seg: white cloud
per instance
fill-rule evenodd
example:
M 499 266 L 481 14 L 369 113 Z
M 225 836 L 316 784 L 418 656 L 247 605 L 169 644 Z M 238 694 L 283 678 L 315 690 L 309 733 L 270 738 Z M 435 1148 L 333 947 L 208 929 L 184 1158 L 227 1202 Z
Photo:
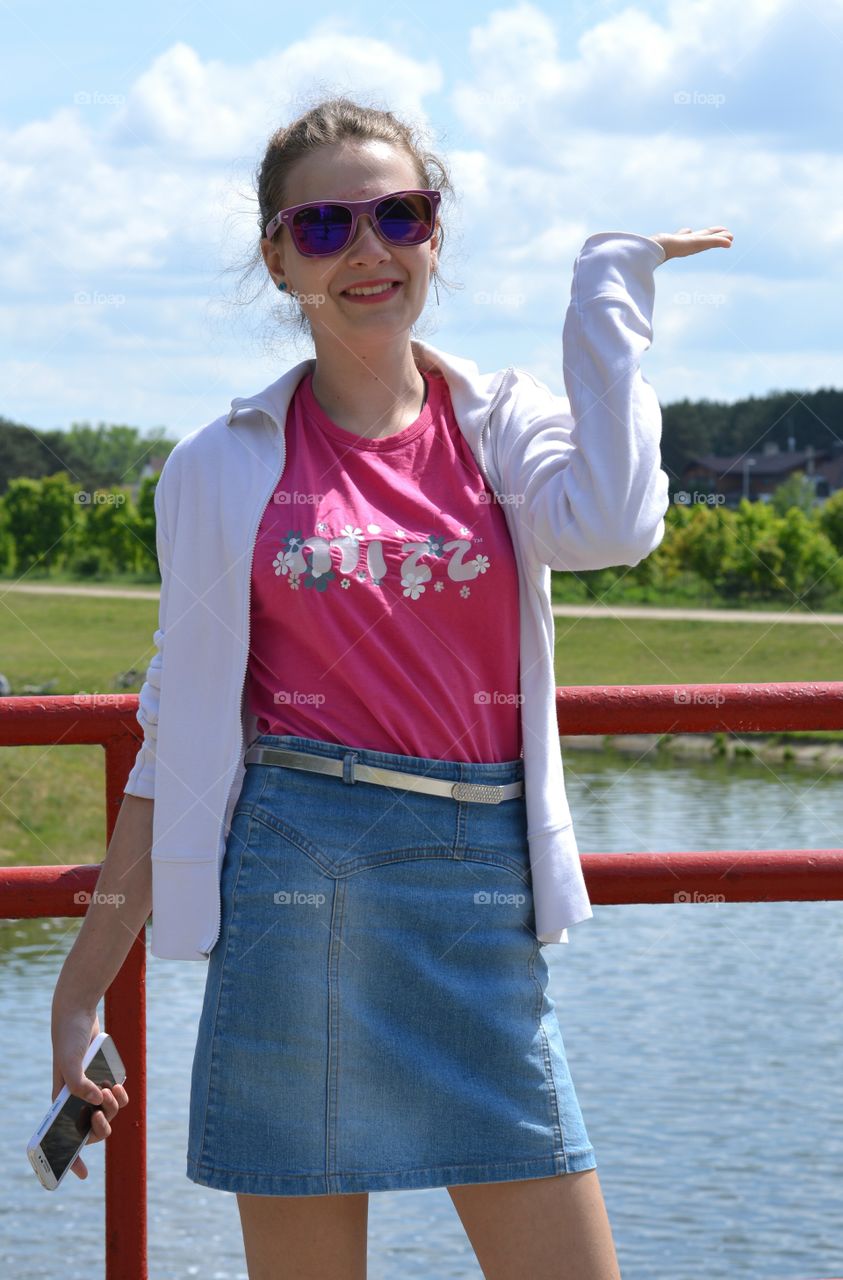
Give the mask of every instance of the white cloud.
M 822 332 L 836 325 L 843 223 L 839 56 L 843 23 L 837 0 L 675 0 L 657 20 L 640 0 L 569 38 L 565 17 L 527 2 L 494 11 L 465 35 L 471 62 L 466 80 L 448 86 L 428 44 L 416 57 L 334 19 L 317 24 L 308 36 L 245 64 L 205 58 L 181 41 L 156 56 L 114 106 L 82 101 L 1 135 L 0 285 L 8 301 L 0 313 L 0 333 L 10 360 L 0 368 L 4 413 L 28 422 L 89 417 L 178 423 L 182 432 L 278 375 L 270 357 L 237 348 L 237 315 L 213 317 L 219 270 L 240 260 L 256 235 L 251 179 L 270 133 L 309 106 L 317 95 L 348 92 L 425 126 L 435 106 L 445 135 L 459 136 L 446 105 L 450 104 L 462 127 L 458 147 L 442 148 L 460 199 L 447 226 L 443 272 L 466 286 L 431 312 L 447 333 L 429 336 L 434 345 L 473 354 L 486 369 L 517 358 L 561 392 L 561 332 L 574 258 L 588 234 L 625 229 L 647 234 L 723 222 L 736 233 L 733 248 L 666 265 L 657 272 L 656 346 L 646 369 L 663 398 L 684 393 L 689 343 L 701 350 L 696 381 L 716 394 L 741 393 L 740 377 L 755 377 L 761 392 L 779 367 L 804 386 L 821 362 Z M 742 348 L 726 334 L 725 311 L 679 308 L 670 299 L 681 288 L 730 291 L 729 316 Z M 817 332 L 790 320 L 798 298 L 817 299 Z M 125 295 L 125 306 L 83 307 L 73 301 L 78 292 Z M 259 333 L 264 304 L 257 304 L 246 326 Z M 780 334 L 772 356 L 766 326 Z
M 263 142 L 275 128 L 295 117 L 311 103 L 314 86 L 324 83 L 326 93 L 365 92 L 380 97 L 398 111 L 423 116 L 423 98 L 441 89 L 441 72 L 435 62 L 408 58 L 381 40 L 326 30 L 243 67 L 214 61 L 203 62 L 192 47 L 179 42 L 160 55 L 135 83 L 111 130 L 111 141 L 124 146 L 142 145 L 161 149 L 163 153 L 201 160 L 229 160 L 234 153 L 255 151 L 255 138 Z

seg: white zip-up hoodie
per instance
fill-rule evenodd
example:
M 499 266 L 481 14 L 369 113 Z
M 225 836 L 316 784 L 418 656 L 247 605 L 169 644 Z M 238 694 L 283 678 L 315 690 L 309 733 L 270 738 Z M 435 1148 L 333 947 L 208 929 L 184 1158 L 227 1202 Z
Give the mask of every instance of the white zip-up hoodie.
M 666 257 L 657 240 L 633 233 L 605 232 L 588 237 L 574 263 L 571 297 L 563 327 L 563 369 L 567 400 L 519 368 L 481 374 L 476 363 L 411 339 L 417 367 L 438 369 L 447 381 L 455 416 L 488 485 L 502 504 L 515 553 L 519 582 L 520 682 L 525 792 L 537 935 L 541 944 L 567 942 L 567 927 L 592 917 L 565 789 L 555 704 L 554 627 L 550 603 L 550 569 L 576 571 L 639 563 L 663 540 L 669 477 L 660 467 L 661 412 L 655 391 L 640 372 L 639 359 L 651 344 L 655 269 Z M 296 387 L 316 362 L 301 362 L 255 396 L 233 399 L 230 412 L 179 440 L 164 464 L 155 493 L 156 531 L 161 587 L 156 649 L 140 693 L 137 717 L 145 735 L 124 791 L 155 800 L 152 849 L 153 899 L 151 951 L 157 958 L 207 960 L 220 934 L 220 874 L 231 820 L 245 774 L 244 752 L 257 733 L 256 717 L 248 713 L 244 692 L 248 661 L 251 564 L 259 521 L 284 469 L 286 413 Z

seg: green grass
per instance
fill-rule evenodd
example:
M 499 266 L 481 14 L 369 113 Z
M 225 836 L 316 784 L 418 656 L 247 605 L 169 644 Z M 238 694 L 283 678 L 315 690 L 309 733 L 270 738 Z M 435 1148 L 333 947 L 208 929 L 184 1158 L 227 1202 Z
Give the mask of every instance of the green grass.
M 157 601 L 147 600 L 52 597 L 9 592 L 1 602 L 3 643 L 0 652 L 0 668 L 17 694 L 23 684 L 40 684 L 56 679 L 49 696 L 102 692 L 137 692 L 155 648 L 151 638 L 157 625 Z M 0 860 L 8 864 L 63 864 L 101 861 L 105 852 L 105 751 L 99 745 L 10 746 L 0 751 Z M 138 680 L 120 690 L 114 678 L 132 667 L 140 672 Z
M 598 619 L 557 617 L 555 660 L 557 684 L 703 684 L 840 680 L 843 667 L 843 624 L 810 626 L 771 622 L 745 623 L 602 618 Z
M 670 621 L 556 618 L 556 683 L 565 685 L 722 683 L 838 680 L 843 666 L 843 626 L 801 626 Z M 157 624 L 157 600 L 51 597 L 9 592 L 2 601 L 2 642 L 0 669 L 18 693 L 24 683 L 39 684 L 56 678 L 51 695 L 119 691 L 115 677 L 134 667 L 140 677 L 123 692 L 137 692 L 154 649 L 152 636 Z M 16 864 L 63 864 L 101 861 L 105 851 L 104 750 L 97 745 L 7 747 L 0 755 L 0 860 Z M 841 739 L 843 734 L 814 732 L 786 736 Z
M 605 605 L 653 605 L 653 606 L 744 610 L 763 612 L 789 611 L 815 614 L 843 612 L 843 593 L 831 595 L 820 603 L 802 604 L 791 592 L 784 592 L 775 599 L 738 599 L 721 597 L 694 573 L 680 574 L 670 588 L 643 585 L 633 582 L 631 571 L 613 583 L 593 583 L 594 595 L 589 592 L 584 579 L 576 574 L 553 572 L 551 576 L 551 597 L 554 604 L 593 603 Z

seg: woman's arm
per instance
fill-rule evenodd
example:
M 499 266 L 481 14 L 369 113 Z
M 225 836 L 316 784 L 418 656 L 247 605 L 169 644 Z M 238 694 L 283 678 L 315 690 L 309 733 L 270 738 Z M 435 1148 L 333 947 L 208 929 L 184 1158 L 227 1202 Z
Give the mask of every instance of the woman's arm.
M 128 794 L 123 799 L 92 898 L 79 931 L 58 978 L 53 999 L 54 1008 L 64 1006 L 89 1008 L 93 1011 L 123 965 L 132 944 L 150 916 L 152 908 L 152 879 L 151 856 L 154 801 Z
M 655 391 L 640 371 L 640 358 L 651 344 L 655 269 L 668 258 L 731 242 L 730 234 L 715 228 L 707 232 L 653 236 L 619 232 L 598 233 L 589 237 L 575 260 L 570 300 L 563 327 L 563 374 L 569 402 L 524 372 L 511 396 L 509 419 L 499 437 L 502 486 L 519 519 L 526 542 L 539 562 L 558 570 L 580 571 L 638 563 L 658 545 L 664 534 L 664 518 L 668 505 L 668 475 L 660 468 L 661 411 Z

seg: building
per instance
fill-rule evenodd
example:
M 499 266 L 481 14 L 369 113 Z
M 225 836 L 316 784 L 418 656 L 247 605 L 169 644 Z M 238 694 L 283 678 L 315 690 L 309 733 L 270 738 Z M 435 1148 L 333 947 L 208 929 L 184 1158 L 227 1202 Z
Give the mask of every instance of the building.
M 767 441 L 761 453 L 746 452 L 731 456 L 705 455 L 692 458 L 683 469 L 678 488 L 690 494 L 722 495 L 722 505 L 735 508 L 744 496 L 753 501 L 769 501 L 776 489 L 796 471 L 801 471 L 814 483 L 816 501 L 820 505 L 833 493 L 843 487 L 843 441 L 835 441 L 828 448 L 818 449 L 809 444 L 804 450 L 796 450 L 793 437 L 788 437 L 788 450 L 782 450 L 777 442 Z

